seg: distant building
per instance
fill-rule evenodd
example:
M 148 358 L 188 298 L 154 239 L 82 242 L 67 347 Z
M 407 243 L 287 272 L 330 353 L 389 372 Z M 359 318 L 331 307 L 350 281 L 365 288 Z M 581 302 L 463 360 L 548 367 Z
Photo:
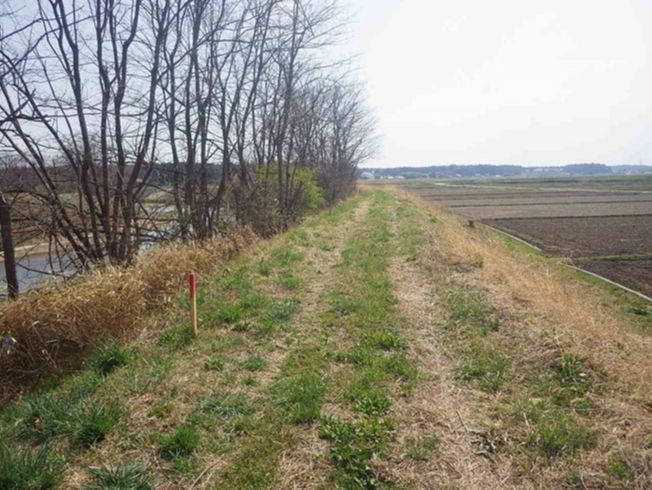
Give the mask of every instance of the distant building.
M 365 180 L 371 180 L 375 178 L 374 174 L 370 172 L 366 171 L 365 171 L 360 174 L 360 179 Z

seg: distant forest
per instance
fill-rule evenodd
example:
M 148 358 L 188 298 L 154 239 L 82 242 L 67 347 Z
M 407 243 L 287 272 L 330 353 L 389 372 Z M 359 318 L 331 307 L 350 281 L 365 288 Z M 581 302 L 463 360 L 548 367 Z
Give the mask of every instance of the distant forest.
M 398 177 L 409 178 L 463 178 L 486 177 L 526 177 L 549 176 L 590 176 L 640 174 L 652 173 L 652 166 L 640 165 L 621 165 L 613 166 L 597 163 L 583 163 L 555 167 L 549 166 L 527 167 L 519 165 L 497 165 L 485 164 L 463 165 L 451 165 L 420 167 L 369 168 L 362 171 L 363 177 L 371 178 L 371 174 L 376 178 Z

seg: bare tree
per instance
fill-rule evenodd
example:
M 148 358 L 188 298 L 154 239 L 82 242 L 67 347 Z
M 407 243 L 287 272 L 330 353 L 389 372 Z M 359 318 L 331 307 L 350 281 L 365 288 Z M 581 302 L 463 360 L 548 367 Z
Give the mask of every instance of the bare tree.
M 80 269 L 99 263 L 128 263 L 146 239 L 178 235 L 187 240 L 214 237 L 235 223 L 252 225 L 264 235 L 286 228 L 311 206 L 309 196 L 322 195 L 331 204 L 353 190 L 357 164 L 371 153 L 372 125 L 359 88 L 345 81 L 343 60 L 326 55 L 341 29 L 336 1 L 300 0 L 31 0 L 31 8 L 13 9 L 6 2 L 0 27 L 0 145 L 31 171 L 36 183 L 28 189 L 31 203 L 38 203 L 38 210 L 31 217 L 57 257 L 70 257 Z M 151 202 L 156 199 L 173 205 L 174 217 L 166 211 L 164 224 Z
M 37 17 L 23 21 L 29 26 L 2 39 L 3 76 L 0 81 L 0 133 L 9 147 L 38 176 L 39 186 L 33 193 L 51 213 L 52 221 L 51 231 L 62 246 L 74 256 L 80 266 L 99 261 L 126 262 L 138 247 L 138 209 L 147 175 L 152 167 L 152 149 L 157 123 L 155 116 L 157 82 L 159 75 L 161 47 L 167 27 L 165 13 L 151 23 L 151 29 L 143 29 L 144 16 L 152 13 L 143 8 L 143 1 L 96 0 L 85 2 L 47 2 L 40 0 L 36 2 Z M 146 66 L 136 63 L 134 51 L 142 50 L 138 36 L 142 29 L 148 37 L 147 43 L 154 46 Z M 56 181 L 56 167 L 70 169 L 75 182 L 73 189 L 69 189 L 69 182 Z

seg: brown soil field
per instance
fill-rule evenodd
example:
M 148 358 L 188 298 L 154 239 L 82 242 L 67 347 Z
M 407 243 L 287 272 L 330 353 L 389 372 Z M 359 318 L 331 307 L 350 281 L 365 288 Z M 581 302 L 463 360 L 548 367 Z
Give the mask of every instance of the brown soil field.
M 604 203 L 615 203 L 624 202 L 631 203 L 652 202 L 652 193 L 648 196 L 635 194 L 624 196 L 614 195 L 588 196 L 584 195 L 560 197 L 539 198 L 536 193 L 532 196 L 528 197 L 511 198 L 513 197 L 503 198 L 479 199 L 475 198 L 465 199 L 442 199 L 435 202 L 444 206 L 454 208 L 468 206 L 512 206 L 531 205 L 546 206 L 560 204 L 572 204 L 591 203 L 595 204 Z
M 416 190 L 412 192 L 425 199 L 434 201 L 451 200 L 474 200 L 528 198 L 546 199 L 547 198 L 570 198 L 585 197 L 589 199 L 610 198 L 622 197 L 626 199 L 643 199 L 652 198 L 652 193 L 644 192 L 621 192 L 599 191 L 541 191 L 536 189 L 526 190 L 469 189 L 468 192 L 459 192 L 459 190 L 454 190 L 446 189 L 438 190 L 432 189 Z
M 624 177 L 604 179 L 540 179 L 486 182 L 468 182 L 460 185 L 420 183 L 400 185 L 423 199 L 434 202 L 464 216 L 478 220 L 525 240 L 554 256 L 574 258 L 577 266 L 649 296 L 652 295 L 652 256 L 652 236 L 652 178 L 633 179 Z
M 485 223 L 519 237 L 539 247 L 552 255 L 571 257 L 629 255 L 641 255 L 652 254 L 652 216 L 614 216 L 608 217 L 539 218 L 530 219 L 486 220 Z
M 593 272 L 613 281 L 617 282 L 646 295 L 652 298 L 652 258 L 648 259 L 630 260 L 601 260 L 581 261 L 577 265 L 583 269 Z
M 463 215 L 480 220 L 489 219 L 522 218 L 567 217 L 615 216 L 652 214 L 652 201 L 640 203 L 624 203 L 620 202 L 608 203 L 597 203 L 543 205 L 539 204 L 533 205 L 509 206 L 474 206 L 456 207 L 455 211 Z

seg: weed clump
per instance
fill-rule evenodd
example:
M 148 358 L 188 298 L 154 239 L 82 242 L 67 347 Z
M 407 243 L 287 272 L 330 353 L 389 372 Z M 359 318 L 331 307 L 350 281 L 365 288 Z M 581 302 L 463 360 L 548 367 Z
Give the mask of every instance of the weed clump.
M 606 467 L 606 473 L 613 478 L 622 482 L 629 482 L 633 480 L 635 476 L 635 472 L 633 470 L 625 460 L 625 459 L 620 456 L 612 456 L 609 461 Z
M 310 422 L 318 417 L 326 387 L 324 380 L 319 375 L 310 373 L 302 373 L 292 377 L 280 380 L 275 383 L 272 389 L 275 394 L 275 400 L 278 405 L 283 408 L 286 419 L 292 423 L 298 424 Z
M 499 329 L 499 321 L 494 310 L 490 307 L 482 296 L 464 289 L 449 288 L 447 291 L 444 298 L 450 312 L 450 318 L 451 326 L 462 328 L 469 328 L 478 332 L 483 335 Z
M 478 382 L 480 388 L 486 391 L 493 392 L 498 391 L 509 378 L 509 370 L 511 362 L 509 358 L 499 353 L 487 349 L 481 344 L 475 344 L 471 355 L 468 360 L 457 367 L 456 374 L 458 379 L 469 381 L 474 380 Z
M 357 365 L 367 365 L 371 364 L 376 354 L 373 348 L 366 345 L 359 345 L 346 352 L 340 352 L 336 354 L 336 360 L 339 362 L 345 362 Z
M 178 350 L 192 343 L 194 335 L 189 326 L 185 325 L 178 325 L 180 326 L 175 326 L 168 329 L 161 334 L 158 340 L 158 345 L 173 351 Z
M 223 371 L 226 364 L 226 360 L 224 356 L 219 354 L 214 355 L 208 360 L 204 364 L 204 369 L 211 371 Z
M 404 349 L 406 346 L 406 341 L 396 333 L 390 330 L 385 330 L 369 336 L 367 340 L 371 346 L 385 350 L 391 350 Z
M 167 435 L 162 438 L 159 449 L 159 454 L 163 459 L 172 460 L 181 457 L 186 457 L 193 453 L 195 449 L 199 446 L 200 439 L 196 429 L 190 426 L 181 426 L 172 433 Z
M 79 426 L 75 432 L 75 440 L 80 446 L 87 447 L 106 439 L 105 438 L 119 421 L 121 414 L 120 408 L 116 404 L 100 405 L 93 405 L 88 408 L 78 422 Z
M 581 422 L 575 415 L 566 413 L 562 411 L 556 411 L 543 418 L 537 425 L 534 443 L 541 452 L 550 458 L 556 457 L 565 454 L 571 454 L 580 449 L 586 449 L 592 447 L 596 441 L 596 434 L 581 423 Z
M 336 475 L 336 481 L 339 487 L 346 488 L 374 488 L 378 485 L 379 481 L 369 463 L 374 456 L 384 452 L 395 428 L 394 422 L 386 418 L 367 417 L 350 422 L 340 420 L 335 417 L 323 417 L 319 429 L 319 436 L 324 439 L 332 441 L 331 458 L 338 471 Z
M 383 393 L 376 391 L 371 391 L 354 402 L 354 410 L 369 416 L 381 416 L 386 414 L 391 407 L 392 403 L 390 399 Z
M 116 369 L 126 365 L 130 361 L 131 353 L 118 344 L 114 342 L 99 349 L 91 359 L 90 364 L 96 372 L 102 376 L 106 376 Z
M 123 465 L 111 468 L 109 467 L 89 468 L 88 471 L 93 478 L 93 482 L 85 485 L 84 490 L 150 490 L 151 486 L 148 482 L 148 476 L 146 471 L 143 467 L 135 465 Z
M 249 355 L 242 363 L 242 367 L 247 370 L 254 372 L 261 371 L 265 369 L 267 365 L 267 361 L 259 354 L 254 352 Z
M 42 489 L 53 488 L 60 482 L 64 459 L 46 446 L 37 449 L 30 449 L 17 446 L 11 446 L 6 442 L 0 439 L 0 489 Z

